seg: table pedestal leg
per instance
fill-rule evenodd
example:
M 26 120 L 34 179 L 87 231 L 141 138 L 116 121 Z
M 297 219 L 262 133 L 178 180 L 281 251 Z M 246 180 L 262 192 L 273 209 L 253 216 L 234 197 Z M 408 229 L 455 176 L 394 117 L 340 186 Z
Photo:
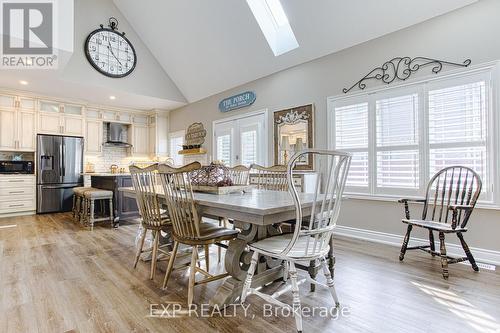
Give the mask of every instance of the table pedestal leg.
M 253 252 L 246 250 L 247 244 L 264 238 L 271 234 L 275 234 L 274 230 L 269 230 L 273 227 L 259 226 L 235 221 L 235 227 L 241 230 L 237 239 L 229 242 L 225 257 L 225 269 L 230 275 L 217 290 L 215 295 L 210 301 L 210 306 L 217 306 L 221 308 L 234 303 L 241 296 L 241 292 Z M 252 288 L 258 287 L 283 278 L 283 267 L 280 261 L 264 256 L 259 259 L 259 263 L 252 281 Z

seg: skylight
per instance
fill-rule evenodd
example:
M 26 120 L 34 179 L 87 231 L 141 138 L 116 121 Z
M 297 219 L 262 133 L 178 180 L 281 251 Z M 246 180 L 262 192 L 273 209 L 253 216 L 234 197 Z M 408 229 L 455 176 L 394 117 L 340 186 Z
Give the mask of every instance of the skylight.
M 287 16 L 282 7 L 280 0 L 246 0 L 261 29 L 267 41 L 275 56 L 279 56 L 296 48 L 299 46 L 288 20 Z

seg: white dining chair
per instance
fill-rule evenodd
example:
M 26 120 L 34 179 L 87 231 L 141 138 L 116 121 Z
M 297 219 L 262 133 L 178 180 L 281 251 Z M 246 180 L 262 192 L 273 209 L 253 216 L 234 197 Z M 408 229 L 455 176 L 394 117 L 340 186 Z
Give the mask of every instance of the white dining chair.
M 297 330 L 302 333 L 302 325 L 301 304 L 299 294 L 299 285 L 306 281 L 328 288 L 336 306 L 340 306 L 332 277 L 325 258 L 329 252 L 330 242 L 339 214 L 342 196 L 351 160 L 351 155 L 345 152 L 314 149 L 306 149 L 292 156 L 287 167 L 287 177 L 288 187 L 296 209 L 296 220 L 294 232 L 270 237 L 253 243 L 248 246 L 253 253 L 241 296 L 241 303 L 245 302 L 248 295 L 254 294 L 275 305 L 292 309 L 295 318 Z M 290 280 L 291 284 L 287 283 L 285 287 L 271 295 L 266 294 L 250 287 L 259 256 L 268 256 L 284 261 L 284 277 L 286 281 Z M 294 169 L 296 162 L 305 155 L 314 159 L 320 173 L 324 179 L 321 185 L 319 178 L 316 184 L 315 192 L 310 194 L 311 203 L 308 207 L 302 203 L 297 189 L 293 181 Z M 313 260 L 319 260 L 326 279 L 326 285 L 307 275 L 304 280 L 298 281 L 295 263 L 300 262 L 309 262 Z M 276 298 L 291 290 L 293 298 L 293 306 L 281 302 Z M 310 218 L 302 219 L 310 214 Z

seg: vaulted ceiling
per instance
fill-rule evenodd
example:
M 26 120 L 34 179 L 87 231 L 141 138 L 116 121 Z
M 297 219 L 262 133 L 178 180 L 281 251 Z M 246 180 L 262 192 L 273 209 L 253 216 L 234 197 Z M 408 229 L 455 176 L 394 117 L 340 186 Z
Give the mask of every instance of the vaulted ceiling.
M 361 43 L 424 21 L 475 2 L 479 0 L 286 0 L 281 0 L 300 47 L 279 57 L 274 56 L 245 0 L 149 0 L 145 1 L 129 0 L 112 0 L 169 76 L 189 102 L 195 101 L 285 69 Z

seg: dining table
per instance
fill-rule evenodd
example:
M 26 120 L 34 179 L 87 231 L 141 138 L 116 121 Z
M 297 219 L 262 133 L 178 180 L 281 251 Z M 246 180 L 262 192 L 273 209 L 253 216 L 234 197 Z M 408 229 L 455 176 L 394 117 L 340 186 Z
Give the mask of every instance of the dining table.
M 234 303 L 240 295 L 251 259 L 253 253 L 247 249 L 247 245 L 262 239 L 276 235 L 281 233 L 280 223 L 294 221 L 296 217 L 296 208 L 290 193 L 281 191 L 250 189 L 243 192 L 224 194 L 218 194 L 194 192 L 193 197 L 200 216 L 212 218 L 227 218 L 233 221 L 234 227 L 240 231 L 236 239 L 229 241 L 224 259 L 224 267 L 229 275 L 219 287 L 210 301 L 211 306 L 223 307 Z M 264 255 L 259 261 L 252 283 L 253 288 L 266 285 L 272 282 L 283 279 L 285 272 L 281 261 Z M 309 216 L 316 196 L 312 193 L 297 193 L 301 204 L 303 216 Z M 314 278 L 319 270 L 319 263 L 312 262 L 307 265 L 299 266 L 304 269 Z M 333 237 L 332 237 L 328 259 L 329 267 L 333 275 L 335 259 L 333 252 Z M 134 188 L 118 188 L 126 197 L 135 198 L 136 194 Z M 162 189 L 160 185 L 155 190 L 159 202 L 167 201 Z M 316 201 L 321 200 L 317 196 Z

